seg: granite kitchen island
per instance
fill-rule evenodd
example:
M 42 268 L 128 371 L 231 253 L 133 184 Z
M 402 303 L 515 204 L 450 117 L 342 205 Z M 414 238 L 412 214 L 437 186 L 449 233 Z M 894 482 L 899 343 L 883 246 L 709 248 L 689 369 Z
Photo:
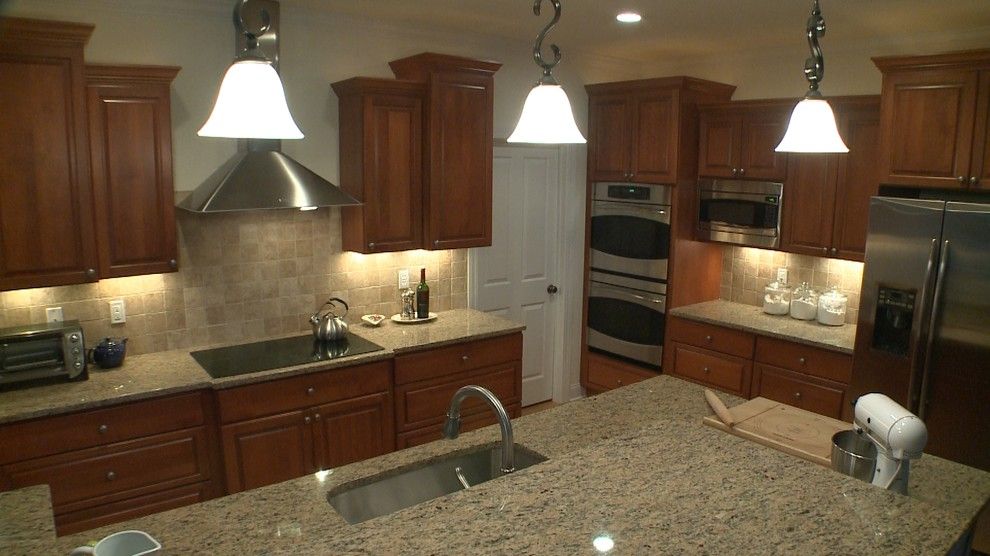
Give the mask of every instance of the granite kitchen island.
M 416 462 L 498 441 L 497 426 L 463 434 L 458 440 L 435 442 L 309 476 L 58 539 L 60 552 L 118 530 L 142 529 L 161 541 L 168 554 L 593 554 L 593 539 L 607 535 L 614 543 L 614 554 L 683 553 L 944 553 L 955 544 L 990 497 L 990 474 L 926 455 L 913 467 L 909 497 L 895 494 L 703 425 L 700 419 L 709 413 L 699 386 L 664 376 L 514 420 L 516 442 L 548 457 L 549 461 L 463 491 L 356 525 L 348 525 L 327 502 L 327 494 L 355 481 Z M 37 523 L 39 535 L 51 535 L 50 524 Z M 722 396 L 731 406 L 743 400 Z

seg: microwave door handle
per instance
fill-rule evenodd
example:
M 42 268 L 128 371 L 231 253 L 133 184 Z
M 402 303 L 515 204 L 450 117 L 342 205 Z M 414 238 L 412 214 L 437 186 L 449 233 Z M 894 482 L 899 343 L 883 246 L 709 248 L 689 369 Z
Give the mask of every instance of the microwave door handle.
M 925 354 L 924 332 L 927 328 L 927 320 L 930 316 L 927 305 L 929 301 L 928 297 L 931 290 L 936 267 L 935 261 L 938 247 L 938 239 L 932 237 L 929 255 L 917 306 L 919 311 L 919 321 L 915 331 L 913 339 L 915 348 L 911 361 L 911 370 L 908 387 L 909 397 L 911 410 L 917 412 L 920 402 L 921 375 L 924 371 L 922 362 Z
M 946 270 L 948 265 L 949 249 L 950 244 L 949 240 L 944 240 L 936 280 L 936 286 L 932 301 L 932 308 L 928 326 L 928 335 L 926 341 L 926 347 L 919 399 L 918 416 L 923 422 L 925 418 L 927 398 L 930 380 L 932 351 L 937 324 L 941 307 L 941 299 L 944 288 Z

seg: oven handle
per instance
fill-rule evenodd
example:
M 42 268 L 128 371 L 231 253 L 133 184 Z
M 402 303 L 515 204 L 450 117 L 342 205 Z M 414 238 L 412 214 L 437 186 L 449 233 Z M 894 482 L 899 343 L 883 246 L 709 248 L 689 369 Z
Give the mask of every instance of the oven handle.
M 706 224 L 710 226 L 717 226 L 727 228 L 729 228 L 734 231 L 737 230 L 743 233 L 749 232 L 750 234 L 754 230 L 778 231 L 778 227 L 767 227 L 743 226 L 722 221 L 716 220 L 701 220 L 700 224 Z
M 596 282 L 591 285 L 592 295 L 594 290 L 606 290 L 620 295 L 623 297 L 635 299 L 640 301 L 644 304 L 649 303 L 662 305 L 665 309 L 665 297 L 660 296 L 650 297 L 633 293 L 625 289 Z
M 616 214 L 631 214 L 635 215 L 648 214 L 662 215 L 664 221 L 669 221 L 669 211 L 664 209 L 648 208 L 640 206 L 628 206 L 630 204 L 595 201 L 593 205 L 592 217 L 599 216 L 604 216 Z M 656 219 L 654 216 L 650 219 Z

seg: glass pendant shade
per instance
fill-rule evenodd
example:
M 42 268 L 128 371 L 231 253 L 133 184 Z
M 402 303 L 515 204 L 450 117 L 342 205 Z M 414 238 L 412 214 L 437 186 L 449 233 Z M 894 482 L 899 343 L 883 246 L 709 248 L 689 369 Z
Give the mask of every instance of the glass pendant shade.
M 300 139 L 305 137 L 294 121 L 288 109 L 282 84 L 278 74 L 269 62 L 261 60 L 241 60 L 233 63 L 225 73 L 210 117 L 198 132 L 198 136 L 234 138 L 273 139 Z
M 507 142 L 514 143 L 564 144 L 586 143 L 586 140 L 577 127 L 568 98 L 562 87 L 554 84 L 537 84 L 529 93 L 524 104 L 521 116 L 512 134 L 507 138 Z
M 848 153 L 849 150 L 838 133 L 834 113 L 827 101 L 820 98 L 805 98 L 798 103 L 793 110 L 787 130 L 782 140 L 775 150 L 779 152 L 808 153 Z

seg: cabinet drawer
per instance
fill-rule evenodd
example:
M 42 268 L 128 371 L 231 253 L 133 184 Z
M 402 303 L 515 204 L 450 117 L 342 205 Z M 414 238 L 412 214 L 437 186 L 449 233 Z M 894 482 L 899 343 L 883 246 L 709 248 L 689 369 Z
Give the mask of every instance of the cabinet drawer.
M 718 326 L 695 322 L 676 318 L 669 320 L 667 335 L 671 340 L 692 346 L 699 347 L 747 359 L 752 359 L 754 351 L 755 335 L 749 333 Z
M 521 368 L 518 362 L 509 363 L 447 377 L 400 386 L 396 387 L 396 416 L 397 430 L 401 432 L 443 422 L 453 396 L 460 387 L 470 384 L 475 384 L 489 389 L 505 406 L 521 403 Z M 465 416 L 491 411 L 483 401 L 477 398 L 472 397 L 464 400 L 460 412 Z
M 97 506 L 117 499 L 135 496 L 194 482 L 201 482 L 210 478 L 205 426 L 190 430 L 173 432 L 133 441 L 33 460 L 5 466 L 4 471 L 14 488 L 47 483 L 51 489 L 53 509 L 56 514 Z
M 207 500 L 217 496 L 216 484 L 210 482 L 189 485 L 102 505 L 73 512 L 54 515 L 57 534 L 61 536 L 89 530 L 97 527 L 157 513 Z
M 588 353 L 588 361 L 587 380 L 592 389 L 600 388 L 606 390 L 610 390 L 644 380 L 658 374 L 646 371 L 636 372 L 609 358 L 595 353 Z
M 754 373 L 752 397 L 760 396 L 833 418 L 841 419 L 842 402 L 845 391 L 843 385 L 817 379 L 768 365 L 756 364 Z
M 680 344 L 674 342 L 674 368 L 672 374 L 724 390 L 737 395 L 746 396 L 749 391 L 752 363 L 741 359 Z
M 397 434 L 397 450 L 428 443 L 443 438 L 442 423 L 403 433 Z M 497 419 L 492 411 L 487 411 L 468 416 L 462 417 L 461 432 L 466 432 L 497 423 Z M 506 412 L 514 419 L 521 415 L 521 404 L 505 405 Z
M 383 361 L 369 364 L 341 368 L 223 390 L 217 393 L 221 422 L 226 423 L 259 417 L 389 390 L 390 382 L 389 371 L 391 362 Z
M 846 384 L 850 383 L 852 370 L 852 357 L 844 354 L 771 338 L 758 337 L 756 345 L 756 362 L 765 363 L 786 369 Z
M 395 357 L 395 381 L 396 385 L 422 380 L 435 378 L 456 373 L 521 359 L 523 338 L 520 332 L 511 335 L 459 344 Z
M 206 394 L 198 392 L 126 404 L 103 409 L 82 412 L 13 424 L 0 428 L 0 435 L 5 439 L 0 445 L 0 464 L 19 461 L 128 440 L 145 436 L 202 425 L 204 421 L 203 398 Z

